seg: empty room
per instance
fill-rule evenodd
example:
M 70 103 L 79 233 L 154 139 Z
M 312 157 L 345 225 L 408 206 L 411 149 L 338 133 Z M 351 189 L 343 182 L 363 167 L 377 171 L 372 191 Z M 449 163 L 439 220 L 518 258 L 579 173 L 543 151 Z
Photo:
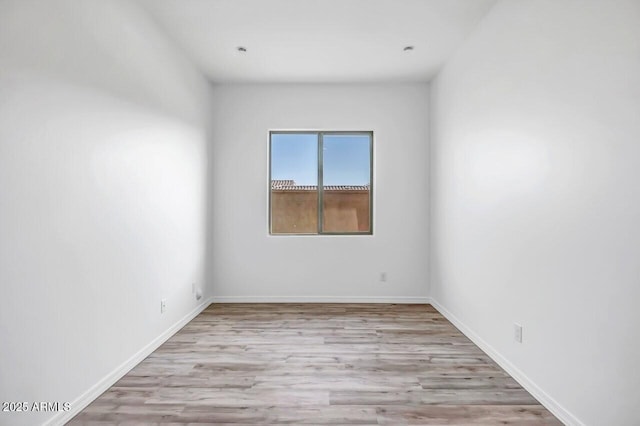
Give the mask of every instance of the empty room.
M 640 184 L 640 0 L 0 0 L 0 425 L 524 425 L 640 426 Z

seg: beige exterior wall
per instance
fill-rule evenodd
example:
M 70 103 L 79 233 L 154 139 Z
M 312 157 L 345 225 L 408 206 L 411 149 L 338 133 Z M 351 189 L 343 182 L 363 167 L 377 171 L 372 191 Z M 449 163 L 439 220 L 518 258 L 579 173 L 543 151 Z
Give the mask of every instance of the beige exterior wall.
M 309 191 L 273 190 L 271 197 L 271 217 L 272 233 L 276 234 L 285 233 L 307 233 L 312 234 L 317 233 L 318 208 L 317 197 L 317 191 Z M 324 201 L 324 219 L 323 228 L 325 232 L 368 232 L 370 228 L 369 190 L 361 190 L 348 191 L 342 190 L 325 190 L 323 195 Z

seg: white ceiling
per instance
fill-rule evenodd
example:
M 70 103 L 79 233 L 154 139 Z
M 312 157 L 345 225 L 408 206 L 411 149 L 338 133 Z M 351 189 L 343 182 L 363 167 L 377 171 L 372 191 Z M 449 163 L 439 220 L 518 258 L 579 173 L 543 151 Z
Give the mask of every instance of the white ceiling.
M 143 5 L 160 25 L 213 82 L 365 82 L 428 81 L 493 4 L 496 0 L 141 0 Z M 413 51 L 404 52 L 403 48 L 408 45 L 416 46 Z M 244 46 L 248 50 L 244 54 L 237 51 L 237 46 Z

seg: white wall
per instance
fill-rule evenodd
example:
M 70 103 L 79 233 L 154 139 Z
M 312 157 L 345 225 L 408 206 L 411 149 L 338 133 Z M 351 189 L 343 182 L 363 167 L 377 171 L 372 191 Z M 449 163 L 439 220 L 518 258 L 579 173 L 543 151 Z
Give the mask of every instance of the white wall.
M 427 121 L 428 87 L 424 85 L 223 85 L 214 87 L 214 141 L 212 192 L 217 204 L 212 216 L 212 273 L 213 293 L 217 300 L 396 301 L 424 301 L 427 294 L 428 202 L 428 130 Z M 270 129 L 374 130 L 374 236 L 269 236 L 268 231 L 268 133 Z M 378 280 L 380 271 L 388 272 L 388 280 L 385 284 Z
M 192 311 L 200 304 L 191 293 L 192 283 L 205 284 L 207 154 L 209 85 L 189 66 L 133 2 L 92 0 L 62 1 L 15 1 L 0 1 L 0 401 L 53 402 L 74 402 L 110 373 Z M 0 413 L 0 425 L 36 425 L 57 413 Z M 168 311 L 160 316 L 159 304 L 162 297 L 168 300 Z
M 594 425 L 633 425 L 640 419 L 640 370 L 636 367 L 640 356 L 640 260 L 640 1 L 535 0 L 531 1 L 500 1 L 442 70 L 432 86 L 432 287 L 432 296 L 438 304 L 519 371 L 563 415 L 566 422 Z M 518 345 L 513 338 L 513 322 L 524 325 L 524 342 Z

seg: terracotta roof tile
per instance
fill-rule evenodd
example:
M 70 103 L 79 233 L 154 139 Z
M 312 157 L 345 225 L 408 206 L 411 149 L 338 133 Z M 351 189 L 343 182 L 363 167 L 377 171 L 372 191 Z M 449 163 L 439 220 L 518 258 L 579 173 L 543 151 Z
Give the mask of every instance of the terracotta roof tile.
M 272 180 L 272 188 L 275 186 L 294 186 L 295 184 L 296 183 L 292 180 Z
M 281 191 L 317 191 L 317 185 L 296 185 L 294 180 L 271 180 L 271 189 Z M 352 191 L 356 190 L 365 191 L 370 189 L 369 185 L 325 185 L 323 190 L 342 191 Z

